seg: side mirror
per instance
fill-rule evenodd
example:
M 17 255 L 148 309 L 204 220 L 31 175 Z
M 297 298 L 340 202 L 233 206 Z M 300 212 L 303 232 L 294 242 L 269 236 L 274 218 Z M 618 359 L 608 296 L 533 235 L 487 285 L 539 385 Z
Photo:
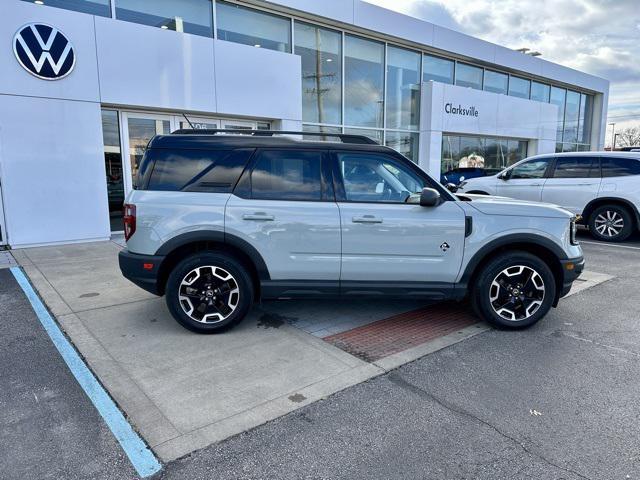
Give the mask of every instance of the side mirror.
M 440 204 L 440 193 L 436 190 L 432 188 L 423 188 L 422 192 L 420 196 L 420 206 L 425 207 L 432 207 L 436 206 Z
M 446 189 L 453 193 L 454 193 L 458 190 L 458 186 L 455 184 L 450 182 L 445 185 L 445 187 Z
M 459 183 L 460 183 L 464 182 L 465 178 L 465 176 L 461 176 L 459 179 Z
M 509 179 L 511 175 L 511 170 L 506 170 L 498 175 L 498 178 L 505 181 Z

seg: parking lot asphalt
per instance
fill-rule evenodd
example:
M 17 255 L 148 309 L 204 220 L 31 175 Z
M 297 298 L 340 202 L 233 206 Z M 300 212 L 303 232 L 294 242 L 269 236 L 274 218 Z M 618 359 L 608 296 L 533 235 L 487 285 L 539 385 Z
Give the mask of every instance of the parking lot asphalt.
M 380 376 L 303 407 L 273 421 L 163 465 L 163 470 L 153 478 L 172 479 L 406 478 L 561 479 L 637 478 L 640 474 L 637 399 L 640 392 L 640 336 L 638 308 L 640 304 L 640 241 L 637 237 L 621 246 L 600 245 L 581 233 L 588 270 L 616 277 L 566 298 L 541 323 L 530 329 L 517 332 L 488 330 Z M 0 360 L 3 370 L 0 381 L 0 478 L 119 478 L 137 478 L 130 463 L 49 340 L 9 270 L 0 270 L 0 320 L 5 328 L 0 344 Z M 52 304 L 53 309 L 64 311 L 68 304 Z M 110 279 L 110 288 L 121 288 Z
M 0 323 L 2 330 L 0 343 L 0 478 L 25 480 L 46 478 L 71 480 L 88 478 L 117 479 L 135 478 L 135 471 L 113 435 L 71 373 L 42 326 L 9 269 L 0 269 Z
M 532 328 L 514 332 L 494 330 L 482 333 L 276 420 L 167 465 L 160 477 L 165 479 L 312 478 L 355 478 L 611 479 L 640 477 L 640 443 L 637 401 L 640 391 L 640 248 L 636 239 L 620 247 L 594 244 L 582 234 L 588 269 L 616 276 L 611 280 L 562 301 L 542 322 Z

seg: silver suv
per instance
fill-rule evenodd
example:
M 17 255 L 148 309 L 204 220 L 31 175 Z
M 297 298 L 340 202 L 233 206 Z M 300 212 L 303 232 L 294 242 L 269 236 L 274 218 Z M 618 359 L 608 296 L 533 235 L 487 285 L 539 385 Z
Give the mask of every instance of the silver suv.
M 582 250 L 575 238 L 575 217 L 563 208 L 531 202 L 468 195 L 455 197 L 408 159 L 364 136 L 331 134 L 340 141 L 308 141 L 318 135 L 298 132 L 182 131 L 152 138 L 140 166 L 136 189 L 128 195 L 125 207 L 126 248 L 119 257 L 122 274 L 139 286 L 157 295 L 165 295 L 168 308 L 180 325 L 200 333 L 217 333 L 239 323 L 259 299 L 383 296 L 435 300 L 461 300 L 468 296 L 477 316 L 500 327 L 515 328 L 529 326 L 543 317 L 567 292 L 584 267 Z

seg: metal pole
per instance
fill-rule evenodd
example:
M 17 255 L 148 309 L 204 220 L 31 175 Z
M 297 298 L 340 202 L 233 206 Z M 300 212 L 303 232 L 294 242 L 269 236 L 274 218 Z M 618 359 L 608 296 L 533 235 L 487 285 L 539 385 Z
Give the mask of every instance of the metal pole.
M 611 147 L 613 151 L 614 146 L 613 146 L 615 142 L 615 123 L 608 124 L 612 126 L 612 142 Z

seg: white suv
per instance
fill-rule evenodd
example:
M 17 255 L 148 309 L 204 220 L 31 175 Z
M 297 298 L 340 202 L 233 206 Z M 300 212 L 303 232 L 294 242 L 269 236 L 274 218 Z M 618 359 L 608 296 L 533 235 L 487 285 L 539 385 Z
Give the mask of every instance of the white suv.
M 607 241 L 624 241 L 640 226 L 640 154 L 632 152 L 576 152 L 571 153 L 545 154 L 527 158 L 495 175 L 471 179 L 461 182 L 458 188 L 458 193 L 497 195 L 523 200 L 547 202 L 558 205 L 576 214 L 582 215 L 583 221 L 595 238 Z

